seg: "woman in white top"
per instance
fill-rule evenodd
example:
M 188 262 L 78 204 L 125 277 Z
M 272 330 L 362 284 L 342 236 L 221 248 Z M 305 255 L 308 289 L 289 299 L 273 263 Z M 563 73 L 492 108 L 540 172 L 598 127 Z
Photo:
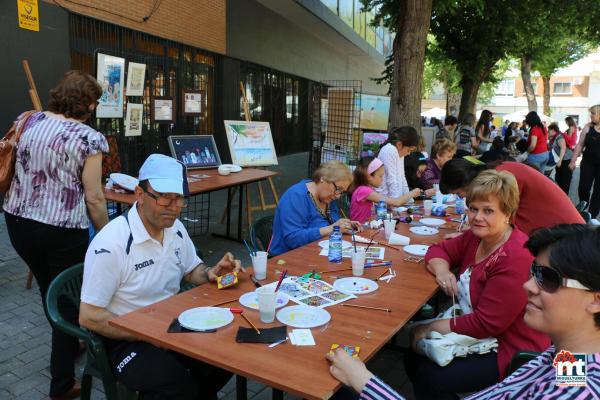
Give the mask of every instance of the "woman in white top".
M 404 168 L 404 157 L 415 150 L 419 141 L 419 137 L 416 130 L 410 126 L 404 126 L 392 129 L 389 134 L 385 145 L 381 148 L 377 157 L 383 162 L 385 171 L 384 180 L 378 191 L 385 196 L 395 198 L 399 197 L 410 192 L 406 178 Z

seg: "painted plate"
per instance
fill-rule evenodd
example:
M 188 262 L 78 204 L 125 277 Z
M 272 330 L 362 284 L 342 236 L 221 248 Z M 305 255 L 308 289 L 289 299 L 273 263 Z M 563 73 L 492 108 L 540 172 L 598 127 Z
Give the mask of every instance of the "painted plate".
M 365 294 L 370 293 L 377 290 L 379 286 L 375 281 L 369 279 L 357 277 L 350 277 L 338 279 L 334 282 L 333 286 L 338 290 L 345 293 L 356 294 Z
M 323 240 L 319 242 L 319 246 L 323 248 L 324 249 L 329 249 L 329 240 Z M 347 249 L 352 247 L 352 243 L 351 243 L 348 241 L 343 240 L 342 243 L 342 249 Z
M 401 206 L 399 207 L 394 208 L 394 212 L 395 211 L 399 213 L 401 213 L 406 211 L 409 209 L 406 207 Z
M 220 328 L 229 324 L 233 321 L 234 317 L 230 310 L 227 308 L 213 307 L 197 307 L 184 311 L 178 318 L 180 325 L 188 329 L 196 331 L 201 331 Z
M 325 324 L 329 322 L 332 316 L 325 310 L 320 308 L 309 306 L 297 305 L 295 306 L 285 307 L 279 311 L 276 315 L 278 321 L 286 325 L 297 328 L 314 328 Z
M 258 299 L 257 294 L 254 290 L 254 292 L 249 292 L 242 295 L 239 299 L 240 304 L 245 307 L 255 310 L 259 310 L 258 303 Z M 280 308 L 286 305 L 289 300 L 288 296 L 284 293 L 278 291 L 276 301 L 276 309 Z
M 439 232 L 439 230 L 435 228 L 427 226 L 415 226 L 408 229 L 413 233 L 419 235 L 423 235 L 427 236 L 432 235 L 437 235 Z
M 409 254 L 422 257 L 425 256 L 428 250 L 429 246 L 423 245 L 406 245 L 408 246 L 404 246 L 404 251 Z
M 110 178 L 114 183 L 127 190 L 134 191 L 139 182 L 138 179 L 128 175 L 120 173 L 110 173 Z
M 419 222 L 424 225 L 434 227 L 440 226 L 445 224 L 446 221 L 441 219 L 433 218 L 421 218 Z

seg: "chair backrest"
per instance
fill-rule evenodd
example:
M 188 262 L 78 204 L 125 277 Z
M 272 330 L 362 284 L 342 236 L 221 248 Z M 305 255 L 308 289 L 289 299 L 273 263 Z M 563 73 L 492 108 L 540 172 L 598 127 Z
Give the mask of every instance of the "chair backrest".
M 588 204 L 587 205 L 587 201 L 583 200 L 584 201 L 580 201 L 575 207 L 580 213 L 586 209 Z
M 117 398 L 117 387 L 103 342 L 97 335 L 82 328 L 64 319 L 60 312 L 59 303 L 59 298 L 62 298 L 73 303 L 78 310 L 80 305 L 80 297 L 83 274 L 83 262 L 69 268 L 58 275 L 51 283 L 46 294 L 46 312 L 51 323 L 54 328 L 85 341 L 88 349 L 88 361 L 92 362 L 94 367 L 102 376 L 105 392 L 107 398 Z
M 586 223 L 589 223 L 591 221 L 592 217 L 590 212 L 586 211 L 579 211 L 580 214 Z
M 508 376 L 514 372 L 523 365 L 535 358 L 540 354 L 539 352 L 527 351 L 520 351 L 515 354 L 511 360 L 508 371 Z
M 262 217 L 254 223 L 251 229 L 251 239 L 254 244 L 262 250 L 265 251 L 269 245 L 271 239 L 272 233 L 273 224 L 274 216 L 270 216 Z

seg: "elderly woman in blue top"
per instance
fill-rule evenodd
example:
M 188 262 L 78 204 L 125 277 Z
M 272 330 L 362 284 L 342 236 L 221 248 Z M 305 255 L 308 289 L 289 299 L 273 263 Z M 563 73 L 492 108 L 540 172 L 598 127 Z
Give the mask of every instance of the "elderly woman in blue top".
M 277 255 L 297 248 L 331 234 L 334 226 L 340 226 L 343 232 L 354 227 L 361 231 L 359 222 L 339 218 L 339 209 L 335 201 L 346 191 L 352 181 L 352 175 L 348 167 L 340 161 L 335 160 L 323 164 L 314 172 L 312 181 L 307 179 L 292 186 L 284 193 L 277 207 L 274 220 L 272 241 L 269 251 L 270 255 Z

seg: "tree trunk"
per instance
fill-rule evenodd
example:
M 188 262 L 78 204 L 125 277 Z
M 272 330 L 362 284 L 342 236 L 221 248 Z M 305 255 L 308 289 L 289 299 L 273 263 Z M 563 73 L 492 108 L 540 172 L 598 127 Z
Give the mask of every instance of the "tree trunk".
M 420 114 L 421 110 L 422 86 L 425 52 L 427 41 L 427 34 L 429 30 L 432 8 L 432 0 L 398 0 L 400 8 L 393 47 L 394 51 L 394 61 L 393 78 L 388 128 L 410 125 L 420 130 L 421 122 Z
M 543 114 L 550 116 L 550 96 L 551 98 L 550 91 L 550 76 L 542 76 L 543 84 Z
M 447 98 L 446 115 L 452 115 L 456 117 L 458 117 L 461 101 L 461 94 L 459 93 L 451 93 L 447 91 Z
M 532 61 L 530 57 L 525 55 L 526 56 L 521 56 L 521 74 L 528 105 L 529 111 L 537 111 L 537 102 L 531 79 L 531 73 Z
M 481 84 L 481 80 L 477 82 L 470 80 L 466 80 L 464 78 L 461 84 L 462 88 L 462 94 L 460 102 L 459 122 L 469 113 L 476 114 L 476 104 L 478 92 Z

